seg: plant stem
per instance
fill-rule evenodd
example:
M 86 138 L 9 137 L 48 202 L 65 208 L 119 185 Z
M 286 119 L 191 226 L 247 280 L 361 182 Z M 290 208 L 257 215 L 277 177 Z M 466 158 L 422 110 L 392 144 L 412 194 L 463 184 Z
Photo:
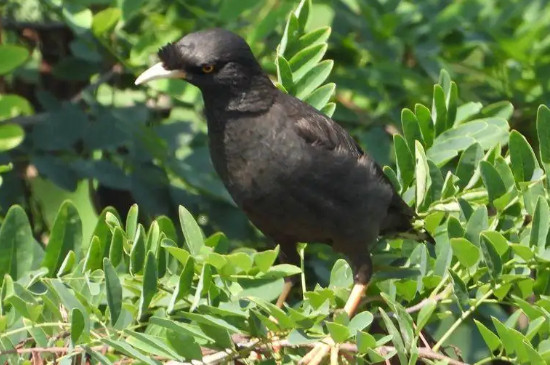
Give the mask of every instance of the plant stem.
M 449 337 L 468 317 L 487 299 L 494 293 L 494 291 L 500 288 L 502 284 L 498 284 L 493 288 L 491 289 L 480 298 L 472 304 L 470 308 L 462 314 L 460 318 L 455 322 L 453 324 L 445 333 L 438 342 L 434 346 L 432 351 L 437 352 L 443 344 Z
M 506 361 L 512 363 L 514 363 L 515 359 L 503 356 L 494 356 L 492 357 L 488 357 L 480 360 L 473 364 L 474 365 L 480 365 L 493 362 L 494 361 L 499 361 L 497 360 Z
M 3 338 L 8 337 L 17 333 L 26 331 L 33 328 L 48 327 L 55 327 L 70 328 L 70 323 L 56 322 L 47 322 L 45 323 L 35 324 L 28 326 L 21 327 L 4 333 L 0 334 L 0 338 Z

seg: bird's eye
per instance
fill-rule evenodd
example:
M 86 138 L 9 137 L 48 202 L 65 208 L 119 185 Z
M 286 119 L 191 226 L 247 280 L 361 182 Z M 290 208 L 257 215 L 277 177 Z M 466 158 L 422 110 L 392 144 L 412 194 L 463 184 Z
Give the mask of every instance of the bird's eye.
M 204 65 L 206 66 L 202 66 L 202 69 L 203 73 L 207 73 L 206 74 L 210 73 L 214 71 L 214 66 L 212 65 Z

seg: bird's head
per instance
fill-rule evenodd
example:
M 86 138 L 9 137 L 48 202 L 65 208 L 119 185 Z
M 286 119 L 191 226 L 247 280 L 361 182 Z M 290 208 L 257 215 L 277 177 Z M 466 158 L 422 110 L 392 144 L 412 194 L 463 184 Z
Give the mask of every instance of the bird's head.
M 210 89 L 223 88 L 224 86 L 237 88 L 256 76 L 261 75 L 262 71 L 247 43 L 239 36 L 229 31 L 221 29 L 210 29 L 188 34 L 175 43 L 170 43 L 160 49 L 158 55 L 160 62 L 149 68 L 136 79 L 135 84 L 141 84 L 155 79 L 172 78 L 179 78 L 184 79 L 198 87 L 204 92 Z

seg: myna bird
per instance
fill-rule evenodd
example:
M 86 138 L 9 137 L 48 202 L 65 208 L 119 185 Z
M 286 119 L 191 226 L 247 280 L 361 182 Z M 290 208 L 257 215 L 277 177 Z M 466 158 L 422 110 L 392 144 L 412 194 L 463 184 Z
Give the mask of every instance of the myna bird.
M 280 245 L 283 261 L 299 265 L 299 259 L 295 245 L 299 242 L 316 242 L 330 244 L 337 251 L 347 256 L 353 269 L 355 284 L 344 309 L 352 317 L 363 295 L 372 273 L 369 247 L 375 243 L 378 236 L 402 232 L 415 233 L 411 223 L 415 216 L 414 211 L 401 199 L 379 166 L 367 155 L 344 129 L 328 117 L 304 102 L 277 89 L 259 65 L 247 43 L 238 35 L 222 29 L 211 29 L 188 34 L 177 42 L 166 45 L 158 51 L 159 62 L 141 74 L 134 83 L 139 84 L 162 78 L 181 78 L 198 87 L 202 92 L 208 128 L 209 147 L 214 167 L 235 202 L 264 234 Z M 318 363 L 328 352 L 328 345 L 320 345 L 303 359 L 310 363 Z M 277 304 L 281 307 L 292 285 L 288 280 Z M 418 232 L 419 239 L 428 239 L 429 235 Z

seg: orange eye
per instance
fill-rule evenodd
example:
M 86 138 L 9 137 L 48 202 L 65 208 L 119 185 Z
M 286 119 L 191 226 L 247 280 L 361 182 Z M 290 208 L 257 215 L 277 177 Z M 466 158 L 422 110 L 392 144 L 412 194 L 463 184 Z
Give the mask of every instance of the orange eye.
M 213 72 L 214 70 L 214 66 L 212 65 L 206 65 L 202 67 L 202 71 L 207 74 Z

